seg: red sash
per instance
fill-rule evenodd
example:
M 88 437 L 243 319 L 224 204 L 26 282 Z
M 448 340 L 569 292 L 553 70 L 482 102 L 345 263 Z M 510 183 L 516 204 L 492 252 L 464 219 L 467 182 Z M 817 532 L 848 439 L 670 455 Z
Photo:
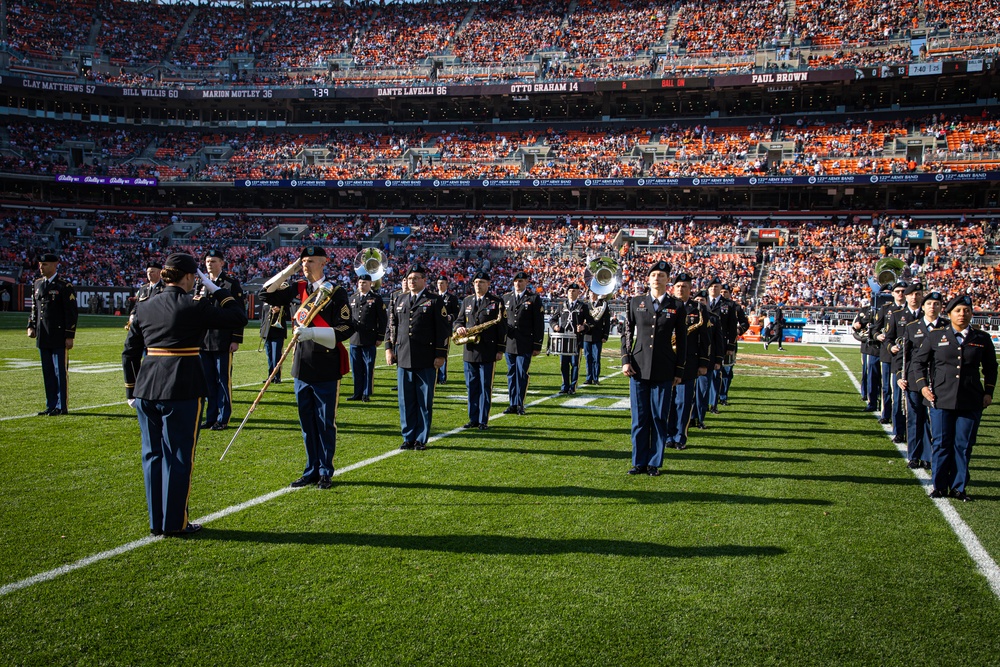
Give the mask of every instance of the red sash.
M 350 371 L 350 364 L 349 355 L 344 345 L 338 339 L 336 346 L 339 358 L 339 368 L 341 376 L 349 375 Z M 311 321 L 310 326 L 330 328 L 330 324 L 323 318 L 321 313 L 317 313 Z M 298 291 L 300 300 L 303 304 L 308 297 L 306 293 L 308 283 L 301 280 L 298 284 Z M 297 311 L 295 321 L 298 322 L 298 313 Z

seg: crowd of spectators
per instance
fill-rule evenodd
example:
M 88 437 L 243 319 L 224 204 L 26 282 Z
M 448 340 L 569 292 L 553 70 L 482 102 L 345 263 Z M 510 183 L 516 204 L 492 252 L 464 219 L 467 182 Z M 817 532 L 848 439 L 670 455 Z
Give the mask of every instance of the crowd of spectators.
M 454 36 L 455 31 L 469 10 L 470 4 L 458 2 L 439 4 L 413 4 L 395 5 L 389 10 L 377 14 L 363 34 L 356 38 L 351 50 L 355 63 L 365 66 L 386 67 L 412 66 L 431 54 L 443 52 Z
M 279 12 L 277 8 L 256 6 L 249 8 L 240 8 L 224 6 L 202 6 L 195 9 L 196 13 L 187 30 L 178 36 L 172 61 L 179 66 L 199 68 L 212 66 L 232 56 L 245 55 L 254 56 L 257 52 L 259 43 L 267 29 L 278 18 Z
M 1000 0 L 980 0 L 972 4 L 966 0 L 924 0 L 926 8 L 926 25 L 933 30 L 942 32 L 947 31 L 954 36 L 958 36 L 995 31 L 996 26 L 1000 25 Z
M 736 3 L 725 0 L 700 0 L 682 4 L 679 10 L 673 40 L 678 47 L 685 48 L 687 53 L 694 55 L 746 53 L 757 49 L 766 43 L 774 43 L 788 35 L 788 12 L 784 0 L 747 0 Z
M 285 7 L 280 9 L 273 26 L 262 41 L 256 65 L 265 69 L 323 67 L 329 58 L 345 53 L 349 50 L 354 35 L 371 21 L 372 10 L 368 7 L 349 7 L 343 4 L 302 8 Z
M 570 3 L 566 0 L 541 0 L 534 2 L 523 0 L 500 0 L 496 2 L 478 3 L 476 12 L 453 42 L 452 53 L 462 58 L 464 62 L 476 64 L 508 63 L 522 60 L 530 54 L 557 46 L 562 38 L 560 27 Z M 602 39 L 614 38 L 611 34 Z
M 791 29 L 798 38 L 823 46 L 860 45 L 875 44 L 899 37 L 918 26 L 920 2 L 915 0 L 796 0 L 795 14 L 790 24 Z
M 92 0 L 81 0 L 73 2 L 64 2 L 60 0 L 11 0 L 6 4 L 7 42 L 13 50 L 32 56 L 46 58 L 59 57 L 65 52 L 72 51 L 87 44 L 96 11 L 96 2 Z
M 630 59 L 662 40 L 669 20 L 670 4 L 663 2 L 651 2 L 647 0 L 618 0 L 612 4 L 602 0 L 578 0 L 576 8 L 569 17 L 568 28 L 559 43 L 573 59 Z
M 187 5 L 128 2 L 100 3 L 97 9 L 96 17 L 101 23 L 96 45 L 98 49 L 108 55 L 113 64 L 130 67 L 141 67 L 164 60 L 192 9 Z

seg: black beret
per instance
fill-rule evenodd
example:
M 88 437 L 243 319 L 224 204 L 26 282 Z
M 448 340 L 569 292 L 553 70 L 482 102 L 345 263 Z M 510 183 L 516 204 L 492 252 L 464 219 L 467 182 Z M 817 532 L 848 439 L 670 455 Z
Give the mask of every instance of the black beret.
M 481 270 L 476 272 L 473 276 L 473 280 L 480 280 L 491 281 L 490 274 L 486 271 Z
M 934 300 L 944 303 L 944 297 L 940 292 L 934 291 L 926 293 L 921 301 L 921 305 L 925 304 L 928 300 Z
M 908 285 L 904 282 L 900 281 L 892 285 L 891 289 L 894 291 L 894 290 L 902 288 L 904 291 L 907 286 Z
M 707 290 L 699 290 L 696 294 L 695 296 L 698 297 L 708 299 L 708 294 Z
M 371 277 L 368 273 L 364 272 L 363 272 L 359 274 L 357 279 L 360 281 L 372 281 Z
M 671 266 L 664 260 L 660 260 L 651 265 L 647 273 L 649 275 L 656 271 L 661 271 L 666 273 L 669 275 Z
M 448 276 L 444 274 L 442 274 L 437 277 L 438 282 L 439 281 L 451 282 Z
M 148 262 L 147 261 L 146 268 L 151 268 L 162 269 L 163 267 L 162 263 L 159 263 L 161 262 L 154 260 L 152 260 Z
M 950 313 L 955 308 L 960 305 L 964 305 L 972 308 L 973 304 L 971 296 L 966 294 L 954 297 L 947 305 L 945 309 L 945 313 Z
M 326 253 L 323 247 L 315 246 L 307 246 L 303 247 L 300 253 L 300 258 L 311 257 L 327 257 Z
M 685 282 L 692 283 L 692 277 L 687 273 L 681 272 L 675 276 L 673 283 L 675 284 Z
M 904 291 L 904 295 L 908 295 L 913 294 L 917 292 L 920 292 L 924 289 L 920 283 L 915 283 L 907 286 Z
M 567 286 L 567 290 L 582 290 L 582 286 L 580 284 L 576 283 L 572 283 Z
M 221 250 L 217 249 L 210 249 L 205 252 L 204 258 L 214 258 L 225 259 L 225 255 Z
M 722 283 L 721 279 L 717 276 L 713 276 L 709 282 L 708 284 L 709 286 L 716 285 L 716 284 L 721 286 L 723 284 Z
M 197 262 L 192 255 L 185 253 L 173 253 L 167 257 L 165 264 L 165 268 L 178 270 L 183 274 L 196 274 L 199 268 Z
M 418 273 L 425 276 L 427 272 L 425 267 L 419 263 L 414 263 L 408 267 L 405 276 L 406 277 L 410 276 L 411 274 Z
M 722 287 L 723 291 L 731 291 L 731 288 L 729 284 L 723 284 Z
M 39 257 L 38 262 L 59 262 L 60 260 L 59 255 L 52 253 L 44 253 Z
M 527 272 L 523 271 L 520 271 L 515 274 L 513 279 L 516 280 L 524 279 L 525 280 L 530 280 L 530 278 Z

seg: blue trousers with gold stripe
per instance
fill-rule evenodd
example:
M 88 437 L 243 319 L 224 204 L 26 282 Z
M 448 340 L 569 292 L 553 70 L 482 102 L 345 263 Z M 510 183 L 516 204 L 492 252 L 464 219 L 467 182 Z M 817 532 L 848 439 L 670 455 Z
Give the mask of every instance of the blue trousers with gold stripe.
M 67 403 L 68 396 L 67 383 L 68 352 L 64 346 L 60 348 L 39 348 L 43 375 L 43 379 L 46 396 L 46 409 L 64 411 L 68 410 Z
M 488 424 L 491 407 L 494 370 L 494 362 L 464 362 L 464 369 L 469 401 L 468 412 L 470 422 L 476 424 Z
M 398 390 L 398 401 L 401 424 L 401 432 L 404 442 L 427 444 L 431 427 L 434 392 L 437 370 L 432 367 L 423 369 L 397 369 Z
M 222 352 L 201 351 L 200 355 L 208 389 L 208 394 L 205 420 L 210 424 L 218 423 L 223 424 L 228 424 L 232 411 L 231 396 L 232 386 L 231 375 L 233 354 L 227 350 Z
M 183 530 L 188 525 L 188 499 L 190 494 L 193 464 L 203 398 L 179 400 L 157 400 L 137 399 L 136 406 L 142 441 L 142 462 L 148 510 L 151 530 L 170 532 Z
M 333 459 L 335 454 L 337 434 L 336 415 L 340 384 L 340 380 L 307 383 L 295 378 L 294 388 L 307 459 L 303 476 L 313 478 L 323 475 L 331 476 L 334 472 Z
M 691 378 L 673 387 L 668 419 L 668 437 L 670 442 L 678 444 L 686 444 L 689 423 L 694 406 L 696 380 Z
M 632 377 L 630 381 L 630 399 L 632 419 L 631 433 L 633 449 L 632 462 L 634 466 L 650 466 L 659 468 L 662 464 L 664 448 L 669 438 L 667 421 L 672 383 L 671 381 L 657 382 L 642 380 Z

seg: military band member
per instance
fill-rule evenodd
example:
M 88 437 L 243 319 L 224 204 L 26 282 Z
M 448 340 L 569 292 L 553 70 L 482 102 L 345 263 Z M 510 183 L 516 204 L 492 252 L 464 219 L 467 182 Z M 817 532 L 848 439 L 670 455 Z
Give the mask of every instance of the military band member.
M 864 412 L 875 412 L 879 410 L 881 395 L 881 368 L 879 358 L 880 344 L 874 337 L 874 329 L 875 313 L 872 308 L 866 308 L 856 317 L 852 327 L 861 341 L 861 352 L 863 360 L 864 373 L 863 382 L 863 395 L 867 403 Z
M 669 435 L 668 419 L 671 389 L 682 382 L 685 370 L 684 361 L 687 357 L 687 336 L 684 304 L 667 294 L 670 265 L 661 260 L 653 264 L 648 271 L 649 294 L 630 298 L 626 311 L 626 320 L 621 342 L 623 374 L 630 378 L 632 465 L 628 475 L 643 474 L 658 476 Z
M 426 450 L 432 424 L 432 410 L 437 371 L 443 366 L 448 352 L 448 342 L 451 331 L 446 307 L 442 298 L 427 287 L 426 270 L 422 265 L 414 264 L 407 270 L 406 281 L 409 291 L 399 296 L 389 316 L 389 336 L 385 341 L 387 365 L 397 364 L 398 398 L 403 442 L 400 449 Z
M 973 307 L 971 297 L 963 295 L 952 299 L 946 309 L 950 316 L 950 324 L 940 329 L 930 330 L 914 356 L 917 383 L 925 400 L 930 404 L 929 415 L 932 437 L 932 497 L 942 497 L 950 492 L 952 497 L 967 502 L 971 500 L 966 491 L 969 480 L 969 464 L 983 410 L 991 404 L 998 373 L 996 352 L 990 335 L 972 326 Z
M 550 317 L 550 326 L 552 331 L 556 333 L 575 333 L 577 341 L 577 353 L 561 355 L 561 366 L 562 383 L 559 394 L 563 395 L 576 393 L 576 387 L 579 373 L 580 355 L 580 345 L 584 335 L 592 330 L 594 326 L 588 306 L 580 298 L 582 291 L 580 284 L 572 283 L 567 287 L 567 300 L 561 311 L 558 311 Z
M 504 414 L 527 414 L 524 405 L 528 382 L 531 359 L 541 353 L 544 337 L 544 308 L 538 295 L 528 291 L 529 275 L 522 270 L 514 275 L 513 289 L 503 297 L 507 321 L 507 337 L 505 351 L 508 384 L 509 406 L 504 410 Z
M 341 379 L 349 370 L 348 354 L 343 344 L 354 331 L 348 297 L 345 291 L 324 275 L 328 260 L 323 247 L 309 246 L 302 249 L 299 258 L 266 282 L 258 296 L 269 305 L 290 308 L 294 300 L 302 304 L 301 312 L 307 312 L 320 297 L 309 298 L 322 288 L 331 289 L 330 300 L 306 328 L 301 325 L 296 313 L 293 335 L 298 335 L 292 370 L 295 395 L 306 454 L 306 464 L 302 475 L 290 485 L 297 488 L 315 484 L 322 490 L 332 487 L 337 436 L 336 413 Z M 301 269 L 302 279 L 293 278 Z
M 199 524 L 189 522 L 188 507 L 193 462 L 203 402 L 208 390 L 198 353 L 207 329 L 242 330 L 248 321 L 243 305 L 224 288 L 219 287 L 207 276 L 201 273 L 202 295 L 192 299 L 198 265 L 194 257 L 184 253 L 174 253 L 167 258 L 162 274 L 166 287 L 159 296 L 138 302 L 124 346 L 122 356 L 127 399 L 137 412 L 142 441 L 142 462 L 151 534 L 182 537 L 200 530 Z
M 268 366 L 268 378 L 273 373 L 282 354 L 282 350 L 287 334 L 287 324 L 289 319 L 288 306 L 270 306 L 262 303 L 261 310 L 261 325 L 260 334 L 264 345 Z M 274 376 L 273 383 L 281 383 L 281 369 Z
M 768 335 L 764 342 L 764 349 L 767 350 L 770 344 L 777 342 L 779 351 L 785 351 L 783 344 L 785 320 L 782 307 L 779 305 L 775 307 L 773 319 L 770 326 Z
M 709 329 L 709 340 L 710 344 L 709 357 L 710 362 L 705 375 L 698 375 L 695 381 L 695 390 L 693 416 L 693 421 L 698 429 L 706 429 L 705 419 L 710 410 L 712 389 L 721 370 L 726 350 L 726 342 L 723 334 L 719 316 L 707 307 L 709 302 L 709 294 L 707 290 L 701 290 L 696 295 L 695 300 L 706 307 L 709 318 L 707 325 Z
M 408 279 L 405 275 L 402 279 L 400 288 L 391 292 L 386 308 L 386 328 L 383 340 L 388 340 L 393 337 L 390 331 L 391 321 L 389 314 L 394 311 L 397 300 L 403 295 L 408 293 L 409 289 L 409 283 Z M 398 391 L 398 384 L 391 387 L 391 391 Z
M 369 402 L 373 389 L 373 380 L 377 348 L 383 344 L 388 319 L 385 306 L 381 296 L 372 291 L 372 279 L 366 272 L 358 276 L 357 285 L 358 291 L 350 297 L 351 312 L 356 332 L 350 337 L 350 355 L 354 386 L 353 393 L 347 400 Z
M 232 367 L 233 357 L 243 340 L 243 329 L 210 329 L 206 333 L 202 348 L 201 357 L 209 390 L 206 406 L 206 416 L 200 427 L 218 431 L 226 429 L 232 412 Z M 244 296 L 242 288 L 238 280 L 224 271 L 225 261 L 223 251 L 212 249 L 206 252 L 204 259 L 207 274 L 216 285 L 226 289 L 231 296 L 242 305 Z
M 449 326 L 453 327 L 459 312 L 460 304 L 460 299 L 449 291 L 450 282 L 446 275 L 441 275 L 436 282 L 437 292 L 444 304 L 448 317 Z M 437 373 L 437 380 L 438 384 L 444 384 L 447 379 L 447 354 L 444 363 Z
M 583 349 L 586 360 L 586 379 L 583 384 L 590 385 L 596 385 L 600 383 L 601 367 L 601 357 L 603 346 L 607 341 L 610 335 L 611 321 L 611 312 L 606 301 L 603 296 L 593 295 L 597 298 L 586 304 L 594 323 L 592 328 L 583 335 Z
M 738 350 L 739 338 L 749 330 L 749 320 L 744 309 L 741 304 L 733 299 L 729 284 L 722 284 L 722 296 L 732 302 L 734 307 L 737 325 L 736 334 L 737 338 L 734 342 L 731 354 L 727 354 L 723 362 L 721 390 L 719 401 L 720 405 L 728 405 L 728 397 L 733 378 L 735 361 Z
M 712 331 L 711 316 L 705 305 L 691 298 L 692 277 L 686 273 L 678 273 L 674 280 L 673 295 L 683 306 L 684 323 L 687 333 L 687 356 L 683 359 L 684 371 L 681 382 L 673 387 L 668 418 L 668 439 L 666 444 L 680 450 L 686 449 L 688 429 L 694 406 L 696 378 L 706 376 L 711 365 L 711 341 Z
M 464 347 L 463 358 L 469 401 L 469 422 L 462 427 L 468 429 L 475 428 L 487 430 L 491 405 L 495 365 L 503 356 L 507 333 L 507 323 L 503 300 L 489 292 L 490 277 L 487 272 L 480 270 L 473 277 L 474 293 L 463 300 L 454 327 L 456 336 L 467 336 L 470 327 L 489 325 L 477 334 L 479 341 L 470 341 Z
M 905 307 L 904 292 L 907 286 L 905 282 L 897 282 L 892 287 L 893 302 L 885 304 L 878 310 L 874 325 L 875 339 L 879 344 L 879 360 L 881 379 L 881 390 L 882 412 L 879 422 L 883 424 L 894 423 L 894 409 L 900 408 L 899 395 L 899 389 L 893 379 L 891 366 L 892 356 L 890 349 L 892 342 L 886 335 L 891 319 L 892 314 Z
M 931 330 L 943 328 L 949 324 L 948 320 L 940 316 L 944 303 L 943 297 L 940 292 L 930 292 L 922 298 L 920 319 L 907 324 L 904 339 L 904 347 L 899 357 L 905 358 L 905 366 L 902 370 L 902 376 L 898 381 L 905 392 L 907 409 L 906 418 L 907 450 L 908 467 L 912 469 L 921 468 L 930 469 L 932 443 L 928 410 L 916 388 L 919 386 L 913 361 L 914 354 Z
M 723 285 L 720 278 L 716 276 L 711 279 L 708 286 L 708 308 L 717 316 L 721 333 L 725 343 L 725 348 L 720 355 L 723 361 L 730 355 L 735 355 L 738 324 L 735 303 L 723 296 Z M 718 413 L 718 404 L 721 396 L 723 375 L 722 370 L 722 364 L 713 374 L 710 386 L 709 403 L 709 410 L 713 413 Z
M 165 287 L 161 279 L 162 263 L 151 259 L 146 266 L 146 276 L 148 282 L 139 287 L 131 302 L 128 315 L 129 315 L 129 323 L 137 303 L 162 292 Z
M 896 385 L 903 374 L 903 346 L 899 344 L 904 337 L 908 325 L 919 320 L 922 316 L 920 306 L 923 296 L 922 286 L 918 284 L 910 284 L 904 290 L 904 307 L 895 311 L 889 316 L 886 334 L 889 344 L 889 351 L 892 356 L 891 369 L 894 385 Z M 893 397 L 894 405 L 892 420 L 894 437 L 892 442 L 899 444 L 907 442 L 907 421 L 903 405 L 905 398 L 901 386 L 894 386 Z
M 39 270 L 42 277 L 33 283 L 32 303 L 26 335 L 35 340 L 40 355 L 47 406 L 38 415 L 56 416 L 68 414 L 68 389 L 67 384 L 68 362 L 68 352 L 74 345 L 78 314 L 76 295 L 73 285 L 63 276 L 58 275 L 59 255 L 47 253 L 39 257 Z

